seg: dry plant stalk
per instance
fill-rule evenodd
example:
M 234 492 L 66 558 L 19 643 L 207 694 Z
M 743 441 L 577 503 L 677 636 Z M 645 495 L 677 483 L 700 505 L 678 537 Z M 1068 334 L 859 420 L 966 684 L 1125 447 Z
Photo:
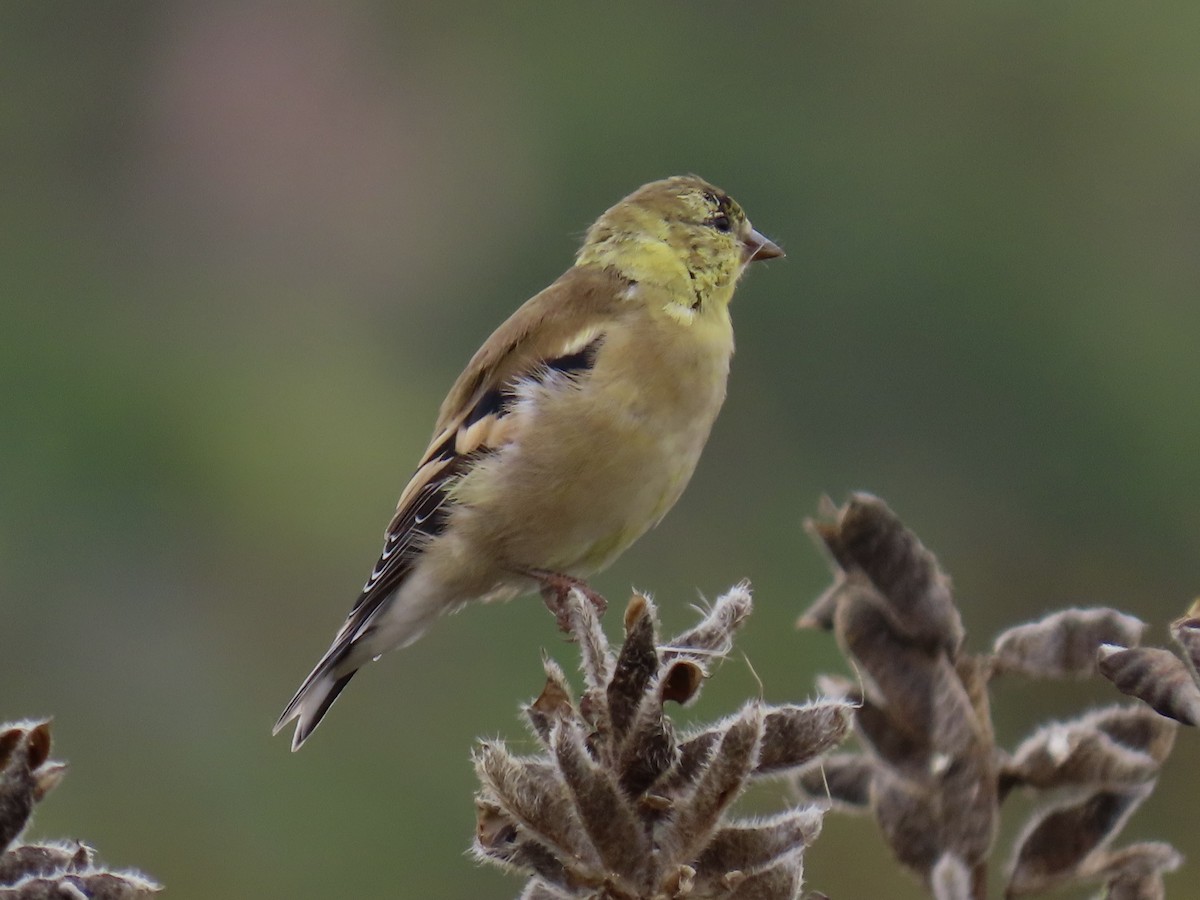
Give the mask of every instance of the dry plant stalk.
M 66 764 L 49 760 L 51 742 L 49 721 L 0 724 L 0 900 L 140 900 L 158 892 L 161 888 L 137 872 L 112 872 L 96 864 L 93 849 L 78 841 L 37 844 L 20 844 L 18 839 L 25 828 L 36 804 L 64 779 Z
M 1101 882 L 1106 900 L 1153 900 L 1164 897 L 1162 874 L 1178 867 L 1182 857 L 1166 843 L 1141 843 L 1115 850 L 1109 847 L 1131 814 L 1153 789 L 1157 773 L 1173 745 L 1175 725 L 1140 705 L 1114 706 L 1043 726 L 1010 753 L 996 746 L 989 706 L 988 683 L 1001 674 L 1015 673 L 1034 678 L 1076 678 L 1094 675 L 1102 646 L 1136 647 L 1144 628 L 1139 620 L 1110 609 L 1069 609 L 998 635 L 989 654 L 964 652 L 964 631 L 949 581 L 934 557 L 879 498 L 859 493 L 809 528 L 833 560 L 835 583 L 800 617 L 800 626 L 832 629 L 862 683 L 824 677 L 822 689 L 856 704 L 854 730 L 861 752 L 836 754 L 796 776 L 802 793 L 815 798 L 830 794 L 841 808 L 870 810 L 897 859 L 922 879 L 930 895 L 940 900 L 983 900 L 987 895 L 987 874 L 1003 799 L 1016 787 L 1058 797 L 1034 813 L 1018 839 L 1006 872 L 1005 897 L 1029 896 L 1080 882 Z
M 656 612 L 650 599 L 635 594 L 624 611 L 625 641 L 618 653 L 610 650 L 594 607 L 575 590 L 565 600 L 564 623 L 581 651 L 584 692 L 576 702 L 561 667 L 545 658 L 546 683 L 540 695 L 524 708 L 526 721 L 540 748 L 534 755 L 517 755 L 499 741 L 480 742 L 473 759 L 482 786 L 476 798 L 477 828 L 474 851 L 478 858 L 530 877 L 521 896 L 525 900 L 669 900 L 673 898 L 731 898 L 735 900 L 790 900 L 800 893 L 803 850 L 818 837 L 824 808 L 816 805 L 793 808 L 766 819 L 733 820 L 726 813 L 750 780 L 783 775 L 813 761 L 846 737 L 852 709 L 845 701 L 822 701 L 807 705 L 774 707 L 752 702 L 727 719 L 680 738 L 663 709 L 667 701 L 686 703 L 696 698 L 711 662 L 728 654 L 734 633 L 751 611 L 749 587 L 741 584 L 720 598 L 699 625 L 660 646 Z

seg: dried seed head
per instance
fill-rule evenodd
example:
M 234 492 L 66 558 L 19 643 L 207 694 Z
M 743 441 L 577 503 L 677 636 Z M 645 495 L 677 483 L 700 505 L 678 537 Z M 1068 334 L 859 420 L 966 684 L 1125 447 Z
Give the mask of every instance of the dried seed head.
M 1054 722 L 1038 730 L 1020 745 L 1003 768 L 1002 783 L 1006 786 L 1022 784 L 1042 789 L 1143 781 L 1155 776 L 1173 741 L 1175 725 L 1144 708 L 1119 706 L 1091 713 L 1070 722 Z
M 607 689 L 607 695 L 614 740 L 621 741 L 642 699 L 650 680 L 658 670 L 659 662 L 656 646 L 655 619 L 653 606 L 647 598 L 635 594 L 627 606 L 625 617 L 626 639 L 617 658 Z
M 705 675 L 704 660 L 728 651 L 733 633 L 750 612 L 750 594 L 744 584 L 720 598 L 698 627 L 677 637 L 669 647 L 655 648 L 657 621 L 653 603 L 636 595 L 625 611 L 626 640 L 614 658 L 602 640 L 594 615 L 569 606 L 567 620 L 584 660 L 585 693 L 575 705 L 560 669 L 546 662 L 547 685 L 524 711 L 543 748 L 540 756 L 515 757 L 500 742 L 481 742 L 473 758 L 482 787 L 476 798 L 477 829 L 473 848 L 478 858 L 532 876 L 522 897 L 633 900 L 732 897 L 793 899 L 799 888 L 804 847 L 818 834 L 821 810 L 796 810 L 762 822 L 729 822 L 726 813 L 752 777 L 763 777 L 808 763 L 842 739 L 854 707 L 844 701 L 825 701 L 801 707 L 763 708 L 757 703 L 678 744 L 663 705 L 667 700 L 686 701 L 694 697 Z
M 602 870 L 599 857 L 584 833 L 567 788 L 559 776 L 553 762 L 542 757 L 520 758 L 512 756 L 501 743 L 483 743 L 476 750 L 474 760 L 477 775 L 484 786 L 483 800 L 494 806 L 556 853 L 560 860 L 575 859 L 584 871 L 593 872 Z
M 545 747 L 549 747 L 550 733 L 555 723 L 574 716 L 574 708 L 571 693 L 564 674 L 558 664 L 547 658 L 543 658 L 543 665 L 547 678 L 546 683 L 540 695 L 524 708 L 524 713 L 534 734 Z
M 898 777 L 884 767 L 876 771 L 871 788 L 871 800 L 874 816 L 890 848 L 900 862 L 919 874 L 929 873 L 943 852 L 936 805 L 938 799 L 930 791 L 907 779 Z
M 476 803 L 476 838 L 472 849 L 477 859 L 490 861 L 514 872 L 535 872 L 551 884 L 570 885 L 574 884 L 574 875 L 566 869 L 550 849 L 534 839 L 511 819 L 498 804 L 478 796 Z
M 973 713 L 973 727 L 978 731 L 980 738 L 992 745 L 995 741 L 992 725 L 990 703 L 988 688 L 991 672 L 991 658 L 986 656 L 960 654 L 954 661 L 955 673 Z
M 831 755 L 820 761 L 807 767 L 798 774 L 794 782 L 802 797 L 816 801 L 829 801 L 836 807 L 856 811 L 865 809 L 870 801 L 870 787 L 876 764 L 868 755 L 860 753 L 842 753 Z
M 808 524 L 836 564 L 833 584 L 801 618 L 801 625 L 832 628 L 860 683 L 825 676 L 818 682 L 822 690 L 854 705 L 854 728 L 865 753 L 837 755 L 804 769 L 795 779 L 801 795 L 859 809 L 868 800 L 883 835 L 899 860 L 920 875 L 935 898 L 977 900 L 986 896 L 986 867 L 997 827 L 1000 798 L 1015 784 L 1037 788 L 1087 787 L 1080 799 L 1039 815 L 1025 832 L 1013 866 L 1009 897 L 1084 877 L 1108 880 L 1111 891 L 1160 890 L 1165 864 L 1134 866 L 1143 855 L 1106 849 L 1132 809 L 1148 791 L 1173 742 L 1174 725 L 1139 707 L 1116 707 L 1040 729 L 1009 757 L 995 745 L 987 685 L 995 673 L 1017 671 L 1040 677 L 1082 676 L 1099 669 L 1123 688 L 1183 721 L 1200 719 L 1200 691 L 1184 664 L 1167 653 L 1105 646 L 1097 667 L 1096 650 L 1109 643 L 1137 644 L 1145 627 L 1139 620 L 1110 609 L 1071 609 L 1004 632 L 995 642 L 993 655 L 975 656 L 961 652 L 963 632 L 947 579 L 933 557 L 879 500 L 859 494 L 827 521 Z M 1200 645 L 1200 601 L 1172 630 L 1185 652 Z
M 59 844 L 33 844 L 16 847 L 0 855 L 0 886 L 13 884 L 24 878 L 47 877 L 62 873 L 76 873 L 90 869 L 93 862 L 93 850 L 78 841 Z
M 815 841 L 820 832 L 824 810 L 808 807 L 760 821 L 734 823 L 718 830 L 698 859 L 696 866 L 697 881 L 700 885 L 717 884 L 733 871 L 749 875 L 774 866 Z
M 774 709 L 765 716 L 763 738 L 754 775 L 762 775 L 782 773 L 802 766 L 840 744 L 847 736 L 855 707 L 840 701 L 818 701 L 804 706 L 787 706 Z
M 943 849 L 955 854 L 973 868 L 983 863 L 990 853 L 999 823 L 998 785 L 991 745 L 978 744 L 954 758 L 948 758 L 944 770 L 937 774 L 936 791 L 942 805 L 939 809 L 940 843 Z
M 1089 723 L 1124 747 L 1146 754 L 1159 764 L 1164 762 L 1173 747 L 1177 729 L 1176 723 L 1153 714 L 1149 709 L 1140 705 L 1118 705 L 1095 711 L 1086 717 Z
M 520 897 L 520 900 L 571 900 L 579 895 L 573 892 L 561 891 L 535 877 L 528 882 Z
M 1143 876 L 1174 871 L 1183 863 L 1183 856 L 1171 846 L 1161 842 L 1144 842 L 1135 844 L 1116 850 L 1111 850 L 1096 856 L 1093 863 L 1086 871 L 1089 877 Z
M 1087 877 L 1095 868 L 1088 858 L 1104 848 L 1120 830 L 1131 814 L 1153 789 L 1153 781 L 1142 784 L 1098 790 L 1083 797 L 1049 809 L 1033 818 L 1019 841 L 1008 879 L 1008 894 L 1013 897 L 1042 892 L 1057 886 Z
M 891 622 L 865 594 L 846 597 L 839 607 L 836 626 L 838 635 L 863 674 L 868 696 L 858 713 L 857 722 L 880 753 L 894 763 L 924 770 L 934 754 L 954 758 L 989 735 L 991 725 L 976 718 L 976 704 L 965 688 L 955 665 L 942 653 L 930 653 L 893 629 Z
M 1172 623 L 1170 630 L 1173 638 L 1183 650 L 1184 658 L 1191 670 L 1193 678 L 1200 683 L 1200 598 L 1198 598 L 1184 617 Z
M 1135 844 L 1115 851 L 1099 854 L 1095 864 L 1087 873 L 1088 879 L 1107 878 L 1107 891 L 1104 900 L 1163 900 L 1166 896 L 1161 874 L 1174 871 L 1182 864 L 1183 857 L 1168 844 L 1153 842 Z
M 748 617 L 752 609 L 752 598 L 749 582 L 742 582 L 730 589 L 715 602 L 705 617 L 697 626 L 672 638 L 663 649 L 666 658 L 681 653 L 703 656 L 726 656 L 731 649 L 734 635 Z
M 65 773 L 65 765 L 48 761 L 51 743 L 49 721 L 11 723 L 0 727 L 0 853 L 4 852 L 25 827 L 35 804 L 61 781 Z
M 865 699 L 854 713 L 854 730 L 865 749 L 899 773 L 906 773 L 913 778 L 923 778 L 929 771 L 929 764 L 934 753 L 928 734 L 909 727 L 904 732 L 894 725 L 893 719 L 885 709 Z
M 516 836 L 517 824 L 505 814 L 501 806 L 480 796 L 476 800 L 476 840 L 478 845 L 488 850 L 512 843 Z
M 839 571 L 835 576 L 835 582 L 811 604 L 797 619 L 795 625 L 799 629 L 832 630 L 837 605 L 843 585 L 843 574 Z
M 895 775 L 885 767 L 877 768 L 872 784 L 872 806 L 881 830 L 898 859 L 928 881 L 939 858 L 949 851 L 972 868 L 986 859 L 995 835 L 998 813 L 994 782 L 990 775 L 990 761 L 977 756 L 966 756 L 959 759 L 946 759 L 944 766 L 923 782 Z
M 1135 875 L 1131 876 L 1123 874 L 1116 876 L 1107 883 L 1103 896 L 1103 900 L 1165 900 L 1166 896 L 1164 885 L 1160 873 L 1153 873 L 1145 875 Z
M 708 896 L 727 897 L 731 900 L 790 900 L 796 896 L 801 886 L 803 875 L 802 854 L 796 853 L 780 860 L 776 865 L 753 874 L 738 873 L 739 877 L 732 877 L 736 873 L 730 873 L 726 880 L 729 885 L 728 892 Z
M 672 701 L 684 706 L 697 697 L 706 674 L 705 669 L 695 660 L 679 658 L 672 661 L 665 669 L 662 679 L 661 695 L 664 701 Z
M 928 686 L 939 657 L 915 646 L 894 628 L 890 616 L 885 613 L 873 588 L 860 582 L 849 583 L 839 606 L 835 622 L 837 635 L 847 655 L 854 659 L 865 683 L 867 698 L 888 709 L 890 716 L 915 737 L 927 730 L 931 717 Z
M 1127 648 L 1105 645 L 1099 651 L 1098 670 L 1124 693 L 1141 699 L 1157 712 L 1187 725 L 1200 725 L 1200 689 L 1192 678 L 1189 669 L 1178 657 L 1166 650 L 1158 648 Z
M 20 900 L 63 900 L 67 898 L 85 900 L 139 900 L 150 897 L 161 890 L 161 886 L 137 872 L 118 872 L 97 871 L 75 874 L 65 874 L 44 878 L 32 878 L 21 882 L 18 888 Z
M 675 762 L 678 756 L 673 727 L 663 714 L 662 686 L 651 686 L 644 695 L 624 742 L 617 752 L 621 786 L 629 796 L 636 797 L 651 787 Z
M 91 849 L 78 842 L 10 846 L 24 828 L 34 805 L 62 780 L 66 768 L 64 764 L 50 761 L 51 738 L 49 722 L 21 722 L 0 726 L 0 897 L 28 900 L 72 898 L 93 898 L 97 900 L 139 900 L 159 891 L 160 887 L 139 873 L 107 871 L 96 866 Z
M 670 898 L 682 898 L 694 896 L 696 870 L 688 865 L 681 865 L 668 872 L 662 881 L 659 896 Z
M 964 633 L 947 576 L 942 572 L 935 558 L 880 499 L 868 494 L 854 494 L 833 523 L 817 524 L 814 528 L 842 569 L 848 573 L 861 572 L 886 600 L 905 633 L 915 644 L 931 648 L 938 647 L 953 655 L 961 644 Z
M 938 860 L 931 873 L 930 884 L 934 900 L 974 900 L 975 894 L 973 890 L 971 872 L 962 860 L 952 854 L 946 853 Z
M 1146 625 L 1136 618 L 1108 608 L 1079 609 L 1073 608 L 1004 631 L 996 638 L 993 648 L 995 672 L 1018 672 L 1032 677 L 1047 678 L 1084 677 L 1096 672 L 1096 653 L 1102 644 L 1112 644 L 1129 647 L 1138 646 Z
M 721 728 L 720 739 L 702 767 L 690 792 L 678 798 L 672 819 L 664 825 L 659 834 L 659 843 L 671 859 L 690 860 L 708 843 L 726 809 L 741 794 L 756 763 L 763 729 L 763 713 L 758 704 L 751 704 Z
M 699 732 L 685 739 L 678 745 L 679 755 L 676 763 L 670 772 L 656 785 L 656 789 L 674 795 L 687 789 L 701 774 L 721 736 L 722 732 L 714 728 Z
M 565 603 L 572 636 L 579 644 L 581 651 L 581 667 L 589 690 L 602 691 L 609 681 L 613 660 L 601 624 L 598 611 L 579 589 L 573 589 L 568 594 Z

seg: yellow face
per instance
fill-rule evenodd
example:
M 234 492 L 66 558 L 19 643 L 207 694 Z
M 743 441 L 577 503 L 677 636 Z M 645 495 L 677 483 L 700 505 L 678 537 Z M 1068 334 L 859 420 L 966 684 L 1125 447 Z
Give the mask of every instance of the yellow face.
M 604 213 L 589 231 L 576 263 L 609 265 L 633 281 L 653 283 L 694 298 L 689 303 L 698 312 L 711 303 L 725 305 L 731 297 L 733 287 L 748 261 L 783 255 L 777 247 L 753 229 L 740 206 L 724 192 L 696 176 L 680 176 L 646 184 Z

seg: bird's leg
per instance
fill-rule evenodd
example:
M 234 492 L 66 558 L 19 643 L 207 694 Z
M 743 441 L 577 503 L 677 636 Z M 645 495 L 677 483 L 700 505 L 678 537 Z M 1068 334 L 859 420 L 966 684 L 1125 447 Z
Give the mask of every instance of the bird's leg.
M 567 600 L 572 590 L 578 590 L 596 610 L 598 614 L 603 614 L 607 608 L 607 601 L 583 580 L 566 574 L 543 569 L 529 568 L 521 572 L 539 583 L 541 596 L 547 607 L 555 616 L 559 629 L 565 633 L 571 632 Z

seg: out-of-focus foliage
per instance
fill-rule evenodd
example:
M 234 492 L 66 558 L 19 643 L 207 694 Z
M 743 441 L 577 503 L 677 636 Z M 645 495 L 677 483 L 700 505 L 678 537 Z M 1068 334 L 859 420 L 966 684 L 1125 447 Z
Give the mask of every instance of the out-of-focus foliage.
M 364 896 L 507 896 L 508 884 L 463 858 L 473 832 L 471 741 L 507 729 L 515 703 L 538 676 L 535 650 L 560 640 L 540 601 L 469 610 L 366 675 L 300 755 L 268 735 L 277 712 L 341 620 L 378 550 L 382 530 L 451 380 L 491 327 L 568 265 L 581 229 L 614 200 L 648 179 L 694 170 L 731 191 L 789 257 L 751 273 L 734 306 L 739 345 L 727 404 L 693 485 L 669 519 L 595 583 L 616 597 L 633 584 L 654 590 L 668 632 L 691 620 L 685 604 L 746 576 L 766 599 L 740 641 L 754 669 L 732 660 L 693 712 L 701 722 L 757 693 L 756 674 L 770 703 L 801 701 L 814 673 L 834 665 L 829 642 L 790 630 L 795 611 L 822 589 L 826 568 L 799 531 L 818 494 L 865 488 L 887 497 L 955 573 L 970 646 L 1007 624 L 1070 605 L 1117 607 L 1150 624 L 1153 645 L 1200 583 L 1200 390 L 1200 179 L 1200 6 L 1021 2 L 914 8 L 852 2 L 762 6 L 699 1 L 686 4 L 31 3 L 0 6 L 0 702 L 7 716 L 57 715 L 56 740 L 82 776 L 38 816 L 39 834 L 83 833 L 114 859 L 137 860 L 180 897 L 331 896 L 352 880 Z M 806 861 L 809 881 L 836 896 L 921 896 L 896 876 L 869 822 L 831 823 Z M 1186 731 L 1138 823 L 1196 857 L 1196 736 Z M 996 701 L 1029 717 L 995 722 L 1007 742 L 1080 697 L 1071 686 Z

